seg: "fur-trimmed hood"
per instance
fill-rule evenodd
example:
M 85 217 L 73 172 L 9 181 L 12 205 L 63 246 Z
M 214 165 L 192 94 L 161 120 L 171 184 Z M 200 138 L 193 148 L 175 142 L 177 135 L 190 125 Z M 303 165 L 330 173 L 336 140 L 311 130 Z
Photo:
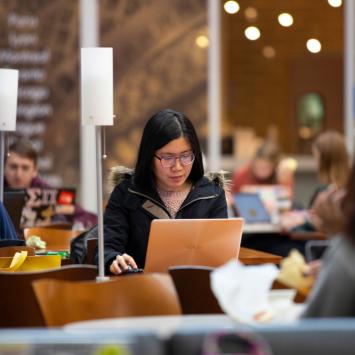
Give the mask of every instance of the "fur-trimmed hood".
M 131 178 L 134 174 L 134 170 L 130 168 L 123 166 L 116 166 L 111 169 L 108 178 L 108 189 L 110 193 L 114 188 L 117 185 L 123 181 Z M 204 176 L 215 183 L 226 191 L 229 190 L 230 182 L 227 178 L 229 172 L 225 171 L 221 171 L 217 172 L 207 172 Z

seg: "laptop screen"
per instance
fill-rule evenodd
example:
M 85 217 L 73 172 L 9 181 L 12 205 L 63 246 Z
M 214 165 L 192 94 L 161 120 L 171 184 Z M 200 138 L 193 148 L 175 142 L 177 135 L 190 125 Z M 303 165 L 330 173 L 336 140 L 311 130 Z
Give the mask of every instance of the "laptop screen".
M 22 232 L 20 226 L 22 211 L 25 204 L 26 194 L 25 190 L 4 190 L 4 205 L 12 221 L 18 235 L 22 235 Z
M 76 191 L 74 188 L 28 188 L 26 191 L 26 202 L 22 212 L 21 227 L 30 227 L 50 224 L 54 222 L 62 222 L 73 223 L 75 207 Z
M 243 185 L 240 191 L 242 193 L 257 193 L 260 197 L 264 205 L 269 212 L 270 213 L 275 213 L 279 210 L 290 210 L 292 206 L 291 195 L 291 191 L 289 187 L 282 185 Z
M 235 193 L 234 196 L 234 202 L 237 214 L 241 217 L 245 219 L 245 222 L 249 224 L 256 223 L 271 223 L 271 218 L 261 199 L 257 193 L 254 194 L 250 193 Z
M 235 218 L 231 219 L 157 219 L 152 221 L 150 229 L 144 272 L 166 272 L 170 266 L 185 265 L 200 265 L 214 267 L 220 266 L 231 259 L 237 260 L 239 252 L 244 220 L 240 218 Z

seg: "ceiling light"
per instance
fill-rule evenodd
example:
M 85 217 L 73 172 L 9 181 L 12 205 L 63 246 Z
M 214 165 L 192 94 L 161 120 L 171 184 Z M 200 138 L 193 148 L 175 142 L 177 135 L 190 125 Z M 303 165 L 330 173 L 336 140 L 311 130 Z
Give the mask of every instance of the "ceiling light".
M 195 42 L 198 47 L 203 48 L 207 48 L 209 43 L 208 38 L 206 35 L 200 35 L 196 38 Z
M 292 25 L 293 23 L 293 17 L 288 13 L 283 13 L 278 16 L 278 21 L 281 26 L 288 27 Z
M 269 46 L 265 46 L 262 51 L 263 55 L 267 58 L 270 59 L 274 57 L 275 57 L 276 53 L 275 49 L 273 48 L 275 47 Z
M 249 26 L 251 27 L 246 28 L 244 32 L 247 39 L 252 40 L 252 41 L 256 40 L 261 36 L 260 31 L 257 27 L 253 26 Z
M 251 21 L 256 20 L 258 16 L 258 14 L 257 10 L 253 7 L 249 7 L 245 9 L 244 13 L 246 18 Z
M 308 50 L 312 53 L 316 53 L 320 52 L 321 48 L 321 44 L 319 40 L 315 39 L 309 39 L 306 45 Z
M 328 4 L 333 7 L 340 7 L 342 4 L 342 0 L 328 0 Z
M 239 4 L 235 1 L 234 0 L 230 0 L 225 2 L 224 7 L 225 11 L 230 14 L 234 14 L 238 12 L 240 8 Z

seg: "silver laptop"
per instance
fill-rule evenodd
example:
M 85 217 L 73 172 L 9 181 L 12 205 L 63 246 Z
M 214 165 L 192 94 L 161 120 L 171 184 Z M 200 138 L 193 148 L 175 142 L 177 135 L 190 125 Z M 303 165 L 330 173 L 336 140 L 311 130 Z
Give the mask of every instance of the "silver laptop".
M 144 272 L 166 272 L 170 266 L 185 265 L 201 265 L 215 267 L 222 265 L 231 259 L 237 260 L 239 252 L 242 233 L 244 222 L 242 218 L 235 218 L 231 219 L 161 219 L 153 220 L 151 224 Z

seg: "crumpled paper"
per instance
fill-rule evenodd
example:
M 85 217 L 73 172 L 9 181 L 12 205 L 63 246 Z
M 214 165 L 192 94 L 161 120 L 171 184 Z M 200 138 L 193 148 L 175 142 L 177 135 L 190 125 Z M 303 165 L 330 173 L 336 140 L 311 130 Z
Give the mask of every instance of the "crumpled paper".
M 34 236 L 30 236 L 26 241 L 26 246 L 33 247 L 36 249 L 46 249 L 46 242 L 42 240 L 41 241 L 41 237 L 33 235 Z
M 235 319 L 244 322 L 253 322 L 262 321 L 263 317 L 272 316 L 268 298 L 270 289 L 278 273 L 277 267 L 273 264 L 266 264 L 255 266 L 246 266 L 236 260 L 232 260 L 224 265 L 214 270 L 211 274 L 211 288 L 223 311 Z

